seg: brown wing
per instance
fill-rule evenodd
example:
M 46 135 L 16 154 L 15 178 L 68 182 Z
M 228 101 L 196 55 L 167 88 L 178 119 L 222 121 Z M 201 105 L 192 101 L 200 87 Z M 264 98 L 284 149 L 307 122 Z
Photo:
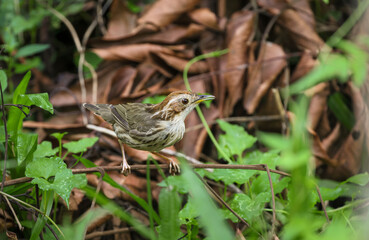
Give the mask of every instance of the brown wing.
M 150 111 L 153 105 L 152 104 L 132 103 L 126 104 L 121 104 L 113 106 L 114 111 L 112 111 L 115 121 L 126 130 L 130 132 L 128 133 L 133 136 L 145 136 L 153 132 L 157 127 L 157 120 L 151 118 L 152 114 Z

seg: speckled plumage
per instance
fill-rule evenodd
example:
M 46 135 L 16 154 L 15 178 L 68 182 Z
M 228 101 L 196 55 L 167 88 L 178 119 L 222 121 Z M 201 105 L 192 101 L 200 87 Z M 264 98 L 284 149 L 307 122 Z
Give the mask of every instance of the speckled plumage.
M 130 103 L 114 105 L 108 104 L 85 104 L 83 106 L 101 117 L 112 125 L 119 140 L 123 143 L 133 148 L 153 152 L 157 152 L 164 148 L 171 146 L 183 138 L 185 127 L 184 121 L 187 115 L 201 102 L 206 100 L 215 99 L 210 95 L 200 95 L 187 91 L 177 91 L 168 95 L 161 103 L 157 104 Z

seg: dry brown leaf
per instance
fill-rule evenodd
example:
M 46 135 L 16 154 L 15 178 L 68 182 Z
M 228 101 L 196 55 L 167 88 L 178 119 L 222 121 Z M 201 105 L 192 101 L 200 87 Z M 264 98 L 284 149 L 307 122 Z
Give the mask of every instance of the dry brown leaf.
M 149 24 L 162 28 L 168 25 L 180 17 L 184 13 L 188 12 L 194 8 L 199 2 L 199 0 L 175 0 L 177 1 L 169 0 L 159 0 L 154 3 L 150 8 L 142 17 L 138 19 L 138 23 L 142 25 Z
M 312 148 L 313 146 L 312 152 L 313 150 L 313 155 L 316 159 L 321 161 L 333 167 L 335 167 L 337 166 L 337 162 L 334 160 L 330 158 L 323 145 L 319 137 L 316 132 L 311 129 L 308 128 L 308 131 L 313 138 L 313 143 Z
M 120 38 L 114 39 L 103 39 L 101 38 L 97 39 L 93 39 L 89 42 L 92 47 L 97 48 L 103 48 L 121 45 L 134 44 L 146 43 L 159 44 L 166 44 L 164 45 L 173 44 L 178 44 L 186 41 L 186 40 L 195 38 L 199 37 L 202 32 L 204 32 L 204 26 L 197 24 L 191 24 L 184 26 L 171 24 L 161 31 L 152 33 L 153 32 L 134 32 L 130 34 Z
M 328 109 L 327 103 L 329 94 L 330 94 L 329 88 L 329 84 L 327 82 L 323 83 L 325 87 L 319 92 L 314 95 L 311 99 L 308 112 L 308 116 L 310 117 L 310 125 L 311 129 L 315 130 L 319 126 L 321 118 L 323 115 Z
M 110 89 L 111 81 L 116 71 L 123 65 L 118 62 L 114 62 L 110 61 L 109 64 L 104 64 L 99 68 L 98 77 L 97 100 L 98 103 L 107 103 L 107 97 L 108 93 L 106 91 Z M 78 83 L 66 89 L 67 88 L 61 89 L 57 89 L 51 94 L 50 101 L 54 107 L 59 107 L 74 106 L 81 103 L 82 99 L 81 98 L 81 92 L 79 83 Z M 92 83 L 91 79 L 86 79 L 86 91 L 87 95 L 86 98 L 86 102 L 92 102 L 92 93 L 93 95 L 92 87 Z
M 157 53 L 162 52 L 170 54 L 172 51 L 165 47 L 159 45 L 151 44 L 133 44 L 129 45 L 114 46 L 107 48 L 93 49 L 94 52 L 100 57 L 106 60 L 132 61 L 133 62 L 144 62 L 148 57 L 150 53 Z
M 261 55 L 262 61 L 261 68 L 256 67 L 251 67 L 248 73 L 248 83 L 244 93 L 244 107 L 249 114 L 253 114 L 256 109 L 262 98 L 267 92 L 270 88 L 275 80 L 282 70 L 286 67 L 287 63 L 285 58 L 285 54 L 282 48 L 278 45 L 273 43 L 267 42 L 264 47 L 265 47 L 264 54 Z M 249 54 L 253 55 L 253 51 Z
M 82 202 L 83 198 L 85 195 L 83 191 L 79 189 L 75 188 L 73 188 L 69 199 L 69 210 L 72 211 L 77 211 L 78 209 L 79 204 Z
M 128 10 L 124 1 L 118 0 L 114 0 L 110 8 L 110 12 L 109 16 L 108 27 L 106 34 L 104 36 L 105 39 L 118 38 L 126 35 L 132 32 L 132 31 L 136 26 L 137 15 Z
M 229 51 L 227 58 L 227 63 L 226 68 L 231 71 L 227 71 L 224 75 L 224 78 L 228 94 L 226 101 L 224 110 L 229 110 L 223 114 L 227 116 L 231 114 L 233 110 L 234 105 L 241 99 L 242 95 L 242 90 L 244 86 L 244 80 L 245 68 L 237 69 L 240 65 L 246 64 L 247 60 L 246 52 L 248 47 L 248 44 L 254 34 L 254 13 L 246 10 L 242 10 L 233 14 L 227 28 L 227 33 L 226 40 Z
M 310 72 L 318 63 L 318 60 L 313 58 L 313 56 L 306 51 L 305 50 L 299 61 L 291 77 L 291 84 L 293 83 Z
M 294 10 L 290 9 L 287 9 L 282 12 L 277 21 L 280 26 L 285 29 L 284 36 L 289 37 L 290 39 L 298 49 L 311 51 L 314 54 L 318 54 L 321 48 L 324 44 L 324 42 L 319 36 L 313 28 Z
M 286 0 L 258 0 L 257 2 L 261 7 L 265 9 L 269 12 L 274 15 L 278 15 L 286 9 L 291 8 L 297 11 L 297 12 L 306 23 L 308 23 L 311 28 L 315 28 L 315 19 L 308 0 L 296 0 L 292 1 Z
M 188 13 L 189 18 L 193 21 L 209 28 L 215 30 L 219 30 L 219 27 L 217 23 L 217 18 L 215 14 L 207 8 L 198 8 L 200 9 L 196 9 Z
M 108 102 L 114 104 L 116 104 L 121 103 L 119 98 L 122 97 L 127 97 L 131 91 L 134 81 L 137 75 L 137 69 L 130 66 L 124 66 L 118 70 L 112 80 L 111 87 L 111 88 L 108 95 Z M 116 102 L 112 101 L 112 99 L 116 99 L 114 98 L 118 98 Z
M 183 72 L 185 67 L 189 60 L 180 58 L 173 54 L 162 53 L 158 53 L 156 54 L 155 54 L 160 60 L 169 66 L 180 72 Z M 203 73 L 208 71 L 208 65 L 206 61 L 199 61 L 191 65 L 188 72 L 190 74 L 198 74 Z

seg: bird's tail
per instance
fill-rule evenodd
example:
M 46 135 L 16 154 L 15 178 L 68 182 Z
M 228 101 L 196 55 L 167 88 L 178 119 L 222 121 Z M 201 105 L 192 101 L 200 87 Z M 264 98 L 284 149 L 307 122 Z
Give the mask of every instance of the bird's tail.
M 114 119 L 111 110 L 111 104 L 94 104 L 84 103 L 83 106 L 84 107 L 92 112 L 97 115 L 100 116 L 106 121 L 112 124 L 114 123 Z

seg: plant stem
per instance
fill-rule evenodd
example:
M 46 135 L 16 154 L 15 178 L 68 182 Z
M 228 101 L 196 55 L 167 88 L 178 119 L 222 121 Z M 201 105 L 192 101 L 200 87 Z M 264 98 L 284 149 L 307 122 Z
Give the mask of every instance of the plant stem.
M 228 53 L 228 49 L 224 49 L 224 50 L 215 51 L 213 52 L 197 56 L 189 61 L 186 65 L 184 69 L 183 75 L 183 79 L 186 87 L 191 92 L 191 88 L 188 79 L 188 72 L 192 64 L 204 59 L 214 57 L 218 57 L 227 53 Z M 199 116 L 211 140 L 221 155 L 223 155 L 226 160 L 230 163 L 232 162 L 228 155 L 226 154 L 225 153 L 218 143 L 211 131 L 199 106 L 197 106 L 196 109 Z

